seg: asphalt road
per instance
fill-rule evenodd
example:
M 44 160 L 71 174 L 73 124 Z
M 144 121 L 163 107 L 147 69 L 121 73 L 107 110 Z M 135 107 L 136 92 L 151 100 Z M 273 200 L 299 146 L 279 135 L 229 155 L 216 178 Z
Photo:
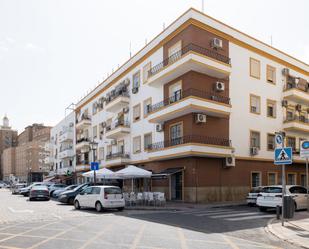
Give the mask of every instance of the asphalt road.
M 264 227 L 270 218 L 274 217 L 274 213 L 261 213 L 255 208 L 243 207 L 245 206 L 198 209 L 189 209 L 178 211 L 155 211 L 127 210 L 123 212 L 114 211 L 97 213 L 93 210 L 83 210 L 77 211 L 71 206 L 60 204 L 54 201 L 44 202 L 29 202 L 26 198 L 19 196 L 13 196 L 6 190 L 0 190 L 0 248 L 12 249 L 25 248 L 34 249 L 39 248 L 50 249 L 59 248 L 63 249 L 78 248 L 109 248 L 113 249 L 126 248 L 152 249 L 156 248 L 189 249 L 242 249 L 281 248 L 294 249 L 298 248 L 281 241 L 265 232 Z

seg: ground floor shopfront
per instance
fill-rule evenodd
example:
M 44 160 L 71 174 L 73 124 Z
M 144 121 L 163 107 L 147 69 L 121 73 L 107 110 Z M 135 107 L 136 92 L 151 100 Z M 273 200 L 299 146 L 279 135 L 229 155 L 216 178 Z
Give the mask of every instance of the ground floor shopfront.
M 251 188 L 257 186 L 266 185 L 281 184 L 281 166 L 276 166 L 270 161 L 265 161 L 236 159 L 236 167 L 225 167 L 225 159 L 215 158 L 189 157 L 185 158 L 177 159 L 153 162 L 137 165 L 153 172 L 151 187 L 152 191 L 164 192 L 168 200 L 182 201 L 186 202 L 203 203 L 234 201 L 243 201 Z M 305 185 L 305 163 L 297 163 L 286 167 L 286 178 L 287 184 Z

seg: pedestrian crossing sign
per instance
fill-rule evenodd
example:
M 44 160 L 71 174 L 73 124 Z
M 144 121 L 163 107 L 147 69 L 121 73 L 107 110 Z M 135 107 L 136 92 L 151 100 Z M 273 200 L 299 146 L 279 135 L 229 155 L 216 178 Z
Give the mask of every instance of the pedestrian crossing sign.
M 283 148 L 279 148 L 275 149 L 275 153 L 274 164 L 277 165 L 288 164 L 292 164 L 292 148 L 290 147 L 287 147 Z

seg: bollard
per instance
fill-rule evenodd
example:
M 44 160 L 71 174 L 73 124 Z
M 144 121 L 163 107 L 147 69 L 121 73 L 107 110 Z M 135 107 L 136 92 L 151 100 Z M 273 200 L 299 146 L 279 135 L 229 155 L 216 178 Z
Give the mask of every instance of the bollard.
M 280 218 L 280 207 L 278 204 L 276 207 L 276 217 L 278 221 Z

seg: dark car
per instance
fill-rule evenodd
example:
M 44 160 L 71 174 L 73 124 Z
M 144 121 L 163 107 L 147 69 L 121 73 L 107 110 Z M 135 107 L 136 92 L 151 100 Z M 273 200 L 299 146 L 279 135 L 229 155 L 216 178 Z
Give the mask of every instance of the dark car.
M 55 190 L 51 195 L 51 197 L 56 198 L 57 198 L 64 192 L 75 189 L 77 186 L 80 186 L 76 184 L 75 185 L 71 185 L 66 187 L 67 188 Z
M 49 194 L 49 190 L 48 190 L 47 186 L 43 185 L 38 185 L 40 186 L 36 186 L 32 187 L 29 193 L 29 201 L 38 200 L 49 200 L 50 198 Z
M 75 188 L 72 190 L 66 191 L 62 193 L 58 196 L 58 200 L 59 202 L 73 205 L 75 197 L 82 191 L 89 186 L 91 186 L 95 184 L 93 183 L 86 183 L 79 185 Z M 96 185 L 101 185 L 97 183 Z

